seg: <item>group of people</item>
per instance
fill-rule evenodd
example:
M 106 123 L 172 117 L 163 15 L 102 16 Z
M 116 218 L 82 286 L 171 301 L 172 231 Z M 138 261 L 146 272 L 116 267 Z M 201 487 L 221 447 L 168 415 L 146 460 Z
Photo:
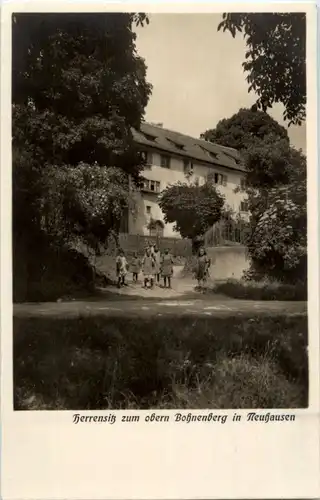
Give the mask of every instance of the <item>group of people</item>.
M 143 288 L 153 288 L 155 284 L 159 285 L 162 277 L 164 288 L 171 288 L 173 269 L 173 258 L 167 248 L 162 254 L 156 246 L 149 245 L 146 249 L 142 259 L 141 260 L 135 252 L 129 265 L 123 250 L 119 251 L 116 261 L 116 268 L 118 283 L 118 289 L 126 285 L 126 277 L 129 272 L 132 272 L 133 282 L 137 284 L 139 275 L 142 270 L 143 276 Z M 205 285 L 209 276 L 209 269 L 212 261 L 207 257 L 206 250 L 202 247 L 199 251 L 195 266 L 193 270 L 194 277 L 198 282 L 198 286 L 200 287 Z
M 134 283 L 138 283 L 138 276 L 142 270 L 143 276 L 143 284 L 144 288 L 154 288 L 155 283 L 159 285 L 162 276 L 164 288 L 171 288 L 171 281 L 173 273 L 173 259 L 167 248 L 162 255 L 158 247 L 148 246 L 142 259 L 138 257 L 137 253 L 134 254 L 130 264 L 128 262 L 123 251 L 121 249 L 116 260 L 117 269 L 118 287 L 126 285 L 126 281 L 125 280 L 128 272 L 132 273 Z

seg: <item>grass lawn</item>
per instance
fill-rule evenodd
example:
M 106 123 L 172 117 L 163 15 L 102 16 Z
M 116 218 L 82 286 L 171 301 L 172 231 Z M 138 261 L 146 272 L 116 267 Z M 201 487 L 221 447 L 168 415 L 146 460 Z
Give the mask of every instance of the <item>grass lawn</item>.
M 173 317 L 152 319 L 91 317 L 77 319 L 23 318 L 14 318 L 14 404 L 16 410 L 37 409 L 55 410 L 60 409 L 123 409 L 224 408 L 288 408 L 307 407 L 308 398 L 307 316 L 255 316 L 251 315 L 241 317 L 213 317 L 209 318 Z
M 272 300 L 283 301 L 307 301 L 307 285 L 298 283 L 296 284 L 288 284 L 264 281 L 250 281 L 230 279 L 227 281 L 215 284 L 211 291 L 215 293 L 221 294 L 231 298 L 249 300 L 264 300 L 268 301 Z

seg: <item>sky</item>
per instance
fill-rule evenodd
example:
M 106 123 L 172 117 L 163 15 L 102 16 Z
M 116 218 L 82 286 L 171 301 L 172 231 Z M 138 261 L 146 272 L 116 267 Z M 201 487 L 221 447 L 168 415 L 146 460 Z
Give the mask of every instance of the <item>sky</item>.
M 219 120 L 230 117 L 241 108 L 250 107 L 256 100 L 255 93 L 248 93 L 248 87 L 242 67 L 245 53 L 245 43 L 240 34 L 234 40 L 229 33 L 218 32 L 217 27 L 221 19 L 221 14 L 152 14 L 150 18 L 150 25 L 136 29 L 137 37 L 137 48 L 139 55 L 145 59 L 147 67 L 147 79 L 153 86 L 153 91 L 148 104 L 145 117 L 146 121 L 160 123 L 166 128 L 197 137 L 203 132 L 216 126 Z M 299 127 L 290 127 L 288 131 L 292 145 L 298 149 L 306 150 L 306 131 L 305 124 Z M 270 113 L 280 124 L 285 125 L 282 119 L 283 105 L 275 105 Z

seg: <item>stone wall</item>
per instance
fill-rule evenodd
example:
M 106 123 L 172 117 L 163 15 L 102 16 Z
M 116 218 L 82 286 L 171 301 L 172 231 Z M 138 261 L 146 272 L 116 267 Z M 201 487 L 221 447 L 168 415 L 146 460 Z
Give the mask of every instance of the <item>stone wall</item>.
M 249 261 L 247 257 L 245 246 L 231 246 L 229 247 L 213 247 L 207 248 L 207 254 L 212 260 L 212 265 L 210 269 L 210 275 L 215 280 L 223 280 L 231 278 L 238 279 L 242 277 L 243 272 L 249 268 Z

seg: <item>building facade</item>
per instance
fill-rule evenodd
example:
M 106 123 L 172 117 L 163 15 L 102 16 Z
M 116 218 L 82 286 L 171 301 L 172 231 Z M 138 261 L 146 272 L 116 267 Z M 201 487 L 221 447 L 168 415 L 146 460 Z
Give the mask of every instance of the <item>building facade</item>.
M 244 219 L 247 215 L 247 206 L 245 192 L 235 190 L 244 186 L 245 170 L 238 152 L 230 148 L 226 148 L 203 140 L 197 139 L 165 129 L 161 126 L 143 123 L 139 132 L 134 131 L 134 137 L 137 144 L 145 156 L 147 164 L 143 172 L 144 184 L 136 196 L 136 204 L 137 208 L 134 214 L 128 214 L 128 232 L 132 234 L 153 235 L 157 234 L 162 236 L 179 238 L 180 234 L 174 230 L 174 224 L 165 224 L 163 214 L 158 203 L 158 196 L 167 186 L 179 182 L 186 182 L 204 184 L 209 174 L 212 177 L 221 193 L 225 196 L 226 203 L 235 213 L 240 213 Z

